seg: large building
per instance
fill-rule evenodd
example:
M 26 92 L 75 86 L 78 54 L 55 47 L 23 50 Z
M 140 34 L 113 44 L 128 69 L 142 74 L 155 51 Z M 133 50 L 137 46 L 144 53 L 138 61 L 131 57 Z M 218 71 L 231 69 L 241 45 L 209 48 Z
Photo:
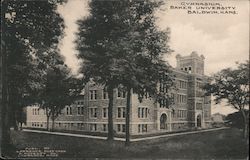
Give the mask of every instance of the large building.
M 132 135 L 159 132 L 163 131 L 168 132 L 182 130 L 186 130 L 192 128 L 205 128 L 210 126 L 211 120 L 211 96 L 205 96 L 202 87 L 204 84 L 209 83 L 209 78 L 204 75 L 204 55 L 199 56 L 196 52 L 192 52 L 189 56 L 176 55 L 177 67 L 173 69 L 173 73 L 175 76 L 175 84 L 177 89 L 173 89 L 168 93 L 174 98 L 174 103 L 171 107 L 167 107 L 162 103 L 156 102 L 150 98 L 146 98 L 140 103 L 136 94 L 132 94 L 131 98 L 130 129 Z M 65 107 L 59 116 L 55 121 L 55 129 L 60 130 L 81 130 L 97 132 L 107 132 L 108 128 L 108 96 L 106 91 L 102 86 L 94 85 L 88 85 L 85 89 L 85 94 L 77 98 L 74 104 Z M 114 102 L 113 115 L 114 129 L 116 133 L 125 133 L 125 118 L 126 96 L 124 92 L 118 89 L 114 89 Z M 44 111 L 35 106 L 27 107 L 27 127 L 36 128 L 46 128 L 46 116 Z

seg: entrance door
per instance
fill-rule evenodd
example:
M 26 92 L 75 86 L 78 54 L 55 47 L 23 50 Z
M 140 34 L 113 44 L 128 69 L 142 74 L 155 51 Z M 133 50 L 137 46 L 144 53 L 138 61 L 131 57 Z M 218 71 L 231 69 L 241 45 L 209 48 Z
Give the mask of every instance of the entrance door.
M 197 127 L 201 127 L 201 115 L 198 115 L 197 118 Z
M 167 122 L 166 124 L 167 120 L 167 115 L 164 113 L 163 113 L 160 118 L 160 129 L 167 129 Z

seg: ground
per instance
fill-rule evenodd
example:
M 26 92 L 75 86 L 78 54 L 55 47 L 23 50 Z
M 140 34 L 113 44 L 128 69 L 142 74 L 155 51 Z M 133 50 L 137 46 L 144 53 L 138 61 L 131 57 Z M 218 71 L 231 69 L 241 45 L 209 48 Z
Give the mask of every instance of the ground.
M 205 159 L 244 159 L 249 155 L 245 141 L 242 139 L 240 130 L 233 128 L 221 130 L 208 132 L 189 135 L 183 135 L 144 141 L 134 142 L 133 141 L 129 147 L 124 147 L 124 142 L 116 141 L 111 144 L 104 140 L 100 140 L 84 138 L 73 137 L 54 135 L 50 135 L 39 133 L 32 133 L 20 131 L 12 131 L 11 136 L 16 151 L 21 151 L 25 149 L 33 149 L 31 148 L 43 149 L 45 146 L 51 150 L 65 150 L 65 153 L 58 153 L 60 157 L 83 157 L 88 158 L 92 157 L 115 158 L 166 158 Z

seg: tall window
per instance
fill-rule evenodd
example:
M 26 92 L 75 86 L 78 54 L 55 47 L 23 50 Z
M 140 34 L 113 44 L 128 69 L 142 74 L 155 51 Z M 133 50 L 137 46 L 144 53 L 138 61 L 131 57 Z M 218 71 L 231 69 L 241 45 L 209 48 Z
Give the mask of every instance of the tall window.
M 125 107 L 118 107 L 117 110 L 117 117 L 120 118 L 125 118 Z
M 72 115 L 72 107 L 68 106 L 67 108 L 66 106 L 66 115 Z
M 108 99 L 108 94 L 106 86 L 103 90 L 103 99 Z
M 125 124 L 117 124 L 117 132 L 125 132 Z
M 187 82 L 182 80 L 179 80 L 178 83 L 178 87 L 182 89 L 187 89 Z
M 89 108 L 90 113 L 89 111 L 90 117 L 91 118 L 97 118 L 97 108 Z
M 187 96 L 185 95 L 177 94 L 177 102 L 180 103 L 187 103 Z
M 107 131 L 107 124 L 103 124 L 103 131 Z
M 138 127 L 138 133 L 140 133 L 147 132 L 148 128 L 147 124 L 139 124 Z
M 178 110 L 177 113 L 177 117 L 180 118 L 187 118 L 187 110 Z
M 97 90 L 90 90 L 90 100 L 96 100 L 97 98 Z
M 161 108 L 168 107 L 168 105 L 167 101 L 168 103 L 167 99 L 162 99 L 159 101 L 160 107 Z
M 126 98 L 126 91 L 125 91 L 120 88 L 118 88 L 117 91 L 117 97 L 120 98 Z
M 167 89 L 167 85 L 161 82 L 160 83 L 160 92 L 168 93 L 166 92 L 168 92 Z
M 103 108 L 103 113 L 102 111 L 103 115 L 103 118 L 107 118 L 108 116 L 108 108 Z
M 84 107 L 77 107 L 77 114 L 79 115 L 83 115 L 84 113 Z
M 33 108 L 32 110 L 32 114 L 35 115 L 39 115 L 39 108 Z
M 81 115 L 85 114 L 84 113 L 84 107 L 81 107 Z
M 146 107 L 138 107 L 138 118 L 147 118 L 149 113 L 149 109 Z
M 77 114 L 80 115 L 81 111 L 80 113 L 81 108 L 79 107 L 77 107 Z

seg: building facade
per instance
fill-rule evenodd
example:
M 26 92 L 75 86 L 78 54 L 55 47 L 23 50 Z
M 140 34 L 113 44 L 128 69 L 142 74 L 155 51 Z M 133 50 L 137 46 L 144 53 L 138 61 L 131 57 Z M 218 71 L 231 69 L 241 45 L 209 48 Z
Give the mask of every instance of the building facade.
M 204 84 L 209 83 L 209 78 L 204 73 L 204 55 L 199 56 L 196 52 L 192 52 L 189 56 L 176 55 L 177 67 L 173 69 L 173 73 L 175 76 L 175 88 L 168 92 L 173 97 L 174 103 L 171 107 L 164 106 L 164 104 L 156 102 L 150 98 L 146 98 L 140 103 L 136 94 L 131 95 L 130 131 L 132 135 L 159 132 L 167 132 L 185 130 L 192 128 L 205 128 L 210 126 L 211 122 L 211 96 L 205 96 L 202 87 Z M 102 86 L 94 85 L 86 85 L 84 95 L 78 97 L 73 104 L 64 108 L 59 116 L 55 121 L 55 129 L 60 130 L 80 130 L 98 132 L 107 132 L 108 128 L 108 95 L 106 90 Z M 124 91 L 115 88 L 114 93 L 114 102 L 113 115 L 114 129 L 117 134 L 125 134 L 125 119 L 126 95 Z M 44 111 L 36 106 L 27 107 L 27 127 L 36 128 L 46 128 L 46 115 Z

